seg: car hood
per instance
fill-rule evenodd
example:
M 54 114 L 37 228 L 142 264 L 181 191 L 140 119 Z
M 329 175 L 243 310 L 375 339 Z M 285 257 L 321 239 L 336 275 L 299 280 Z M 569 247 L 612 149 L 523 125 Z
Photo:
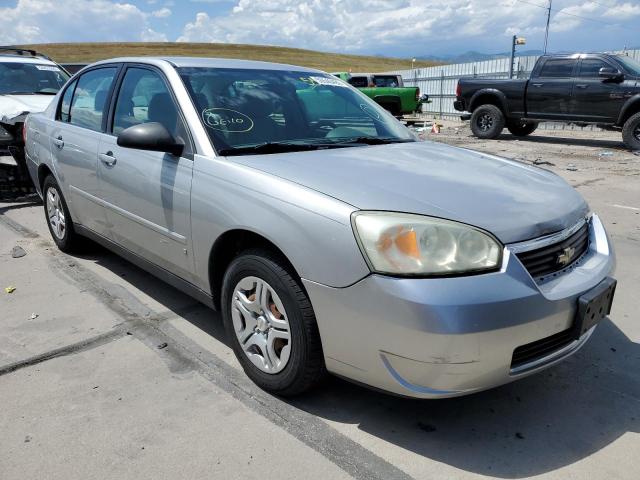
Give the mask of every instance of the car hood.
M 16 95 L 2 94 L 0 97 L 0 121 L 8 122 L 9 120 L 26 112 L 32 113 L 36 113 L 44 111 L 55 97 L 52 95 L 41 95 L 37 94 L 31 95 Z
M 395 211 L 428 215 L 459 221 L 482 228 L 492 233 L 505 244 L 526 240 L 559 231 L 573 225 L 588 213 L 588 207 L 582 196 L 561 178 L 549 171 L 489 155 L 431 142 L 408 143 L 291 153 L 279 155 L 258 155 L 233 157 L 232 161 L 287 179 L 345 202 L 359 209 Z

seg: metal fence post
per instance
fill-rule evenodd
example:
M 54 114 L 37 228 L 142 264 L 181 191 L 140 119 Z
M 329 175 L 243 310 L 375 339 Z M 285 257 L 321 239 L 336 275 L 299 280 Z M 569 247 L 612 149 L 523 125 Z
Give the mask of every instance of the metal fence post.
M 440 94 L 439 111 L 440 109 L 439 116 L 440 120 L 442 120 L 443 116 L 443 110 L 444 90 L 444 72 L 445 71 L 441 70 L 440 89 Z

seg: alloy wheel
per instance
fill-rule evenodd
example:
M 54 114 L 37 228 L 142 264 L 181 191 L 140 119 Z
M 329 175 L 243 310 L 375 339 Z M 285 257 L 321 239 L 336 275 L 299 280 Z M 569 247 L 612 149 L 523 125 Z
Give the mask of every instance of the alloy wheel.
M 479 117 L 477 123 L 479 127 L 482 131 L 487 131 L 493 127 L 494 121 L 493 117 L 490 115 L 485 113 Z
M 291 353 L 291 333 L 287 314 L 281 301 L 274 289 L 265 281 L 256 277 L 250 276 L 242 279 L 235 287 L 231 301 L 231 311 L 234 329 L 239 343 L 246 356 L 257 368 L 266 373 L 275 374 L 283 370 L 287 364 Z
M 59 193 L 55 187 L 49 187 L 47 190 L 46 197 L 47 215 L 52 231 L 56 237 L 60 240 L 64 238 L 66 231 L 66 223 L 65 216 Z
M 633 134 L 636 139 L 640 141 L 640 123 L 634 130 Z

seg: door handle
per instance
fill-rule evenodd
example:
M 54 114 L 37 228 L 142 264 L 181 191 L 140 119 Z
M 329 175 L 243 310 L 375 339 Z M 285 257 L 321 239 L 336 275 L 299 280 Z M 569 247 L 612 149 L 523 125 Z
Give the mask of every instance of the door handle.
M 541 87 L 545 84 L 541 83 L 533 83 L 532 85 L 535 87 Z
M 108 150 L 108 152 L 103 154 L 99 154 L 99 158 L 105 165 L 109 166 L 113 166 L 117 163 L 117 159 L 114 157 L 112 152 Z
M 588 88 L 588 84 L 575 84 L 576 88 L 584 89 Z
M 57 138 L 52 139 L 52 141 L 57 148 L 62 149 L 64 145 L 64 142 L 62 136 L 55 137 Z

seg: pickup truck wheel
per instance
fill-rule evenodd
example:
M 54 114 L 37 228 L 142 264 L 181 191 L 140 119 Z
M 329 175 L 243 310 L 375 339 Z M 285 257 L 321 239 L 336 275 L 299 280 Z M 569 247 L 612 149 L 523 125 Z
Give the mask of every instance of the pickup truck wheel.
M 42 189 L 43 195 L 44 212 L 46 217 L 48 227 L 52 238 L 60 250 L 66 253 L 71 253 L 79 251 L 81 246 L 81 239 L 74 229 L 72 219 L 58 183 L 51 174 L 45 178 Z
M 224 276 L 221 302 L 223 319 L 228 338 L 236 356 L 248 377 L 264 390 L 283 396 L 290 396 L 302 393 L 317 384 L 326 372 L 319 333 L 314 312 L 310 301 L 299 280 L 288 269 L 287 262 L 278 255 L 263 249 L 250 249 L 239 255 L 229 266 Z
M 536 122 L 516 121 L 518 122 L 507 122 L 507 128 L 512 135 L 520 137 L 528 136 L 536 130 L 539 124 Z
M 640 150 L 640 112 L 630 117 L 625 123 L 623 129 L 622 134 L 623 140 L 626 146 L 633 151 Z
M 482 139 L 494 139 L 498 137 L 504 129 L 505 123 L 505 116 L 499 108 L 490 104 L 485 104 L 475 109 L 471 118 L 471 130 L 475 137 Z

